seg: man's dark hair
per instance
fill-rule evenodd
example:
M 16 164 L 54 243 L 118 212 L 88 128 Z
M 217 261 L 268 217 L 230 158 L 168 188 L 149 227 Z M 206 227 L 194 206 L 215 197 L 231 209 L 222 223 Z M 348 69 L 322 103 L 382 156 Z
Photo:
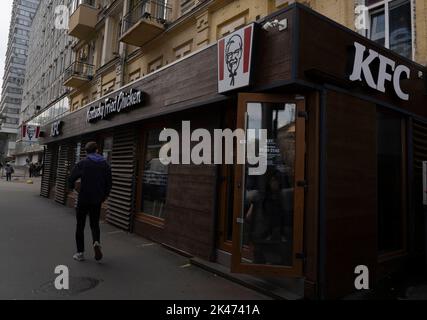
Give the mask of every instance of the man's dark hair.
M 97 152 L 98 148 L 98 146 L 96 142 L 90 142 L 88 143 L 87 143 L 85 147 L 85 152 L 86 150 L 87 154 L 92 154 Z

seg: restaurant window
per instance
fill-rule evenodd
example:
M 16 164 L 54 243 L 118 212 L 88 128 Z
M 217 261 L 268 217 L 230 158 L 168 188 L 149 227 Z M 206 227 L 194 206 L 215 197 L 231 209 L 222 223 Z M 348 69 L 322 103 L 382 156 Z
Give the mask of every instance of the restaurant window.
M 167 194 L 168 181 L 169 167 L 162 164 L 160 157 L 160 150 L 166 144 L 159 141 L 160 134 L 163 129 L 155 129 L 153 130 L 149 130 L 146 135 L 146 143 L 144 164 L 141 211 L 146 215 L 161 219 L 165 219 L 165 210 Z
M 369 15 L 370 19 L 368 29 L 368 37 L 372 40 L 396 52 L 401 55 L 411 59 L 413 58 L 413 50 L 412 21 L 411 0 L 385 0 L 381 1 L 377 0 L 366 0 L 366 4 L 369 9 Z
M 405 198 L 406 189 L 405 182 L 405 154 L 404 123 L 402 118 L 398 114 L 383 112 L 378 112 L 377 119 L 377 140 L 378 180 L 378 244 L 379 254 L 382 255 L 401 251 L 405 249 L 405 211 L 406 207 Z

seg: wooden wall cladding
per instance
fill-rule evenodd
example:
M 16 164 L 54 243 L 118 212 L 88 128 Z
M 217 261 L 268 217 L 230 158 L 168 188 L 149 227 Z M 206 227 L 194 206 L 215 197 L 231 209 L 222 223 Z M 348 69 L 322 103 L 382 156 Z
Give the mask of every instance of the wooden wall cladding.
M 326 252 L 325 261 L 325 291 L 327 298 L 336 298 L 341 297 L 354 291 L 355 269 L 358 265 L 365 265 L 369 267 L 371 275 L 375 275 L 378 255 L 377 246 L 377 160 L 376 105 L 353 97 L 332 91 L 327 91 L 326 120 L 327 136 L 326 147 L 325 224 L 326 232 L 325 248 Z
M 413 146 L 413 182 L 412 189 L 413 213 L 412 224 L 413 228 L 411 233 L 413 253 L 420 254 L 425 253 L 425 235 L 426 231 L 424 225 L 423 191 L 422 170 L 422 162 L 427 160 L 427 123 L 414 120 L 412 132 L 413 132 L 412 142 Z
M 163 243 L 202 258 L 210 260 L 215 244 L 214 238 L 215 234 L 215 224 L 216 182 L 217 178 L 216 167 L 207 165 L 199 166 L 190 165 L 186 166 L 174 166 L 170 166 L 168 189 L 168 198 L 166 208 L 166 218 L 164 226 L 161 228 L 148 224 L 138 220 L 135 221 L 135 232 L 144 236 L 157 242 Z
M 114 132 L 112 156 L 112 163 L 111 163 L 113 179 L 113 186 L 110 197 L 108 201 L 108 207 L 106 220 L 113 225 L 127 231 L 131 231 L 135 202 L 135 196 L 136 176 L 137 158 L 136 153 L 137 145 L 136 130 L 132 127 L 126 128 L 119 128 Z
M 210 260 L 215 247 L 215 236 L 216 228 L 215 221 L 217 213 L 217 167 L 213 165 L 171 165 L 169 169 L 167 200 L 165 211 L 166 216 L 163 227 L 151 225 L 136 217 L 135 222 L 135 233 L 202 258 Z M 204 128 L 213 133 L 214 129 L 222 128 L 222 118 L 226 108 L 232 106 L 223 104 L 207 106 L 196 110 L 181 113 L 169 118 L 170 122 L 166 120 L 172 127 L 180 131 L 181 121 L 191 121 L 191 129 Z M 193 142 L 192 147 L 197 143 Z
M 70 173 L 71 168 L 74 164 L 73 158 L 75 153 L 73 149 L 73 145 L 69 143 L 64 143 L 59 146 L 58 155 L 58 161 L 56 177 L 56 184 L 55 201 L 63 205 L 67 204 L 68 192 L 68 180 Z
M 52 184 L 53 175 L 53 171 L 56 171 L 56 146 L 54 145 L 50 145 L 45 149 L 44 158 L 43 162 L 44 166 L 41 185 L 41 191 L 40 195 L 43 197 L 49 198 Z

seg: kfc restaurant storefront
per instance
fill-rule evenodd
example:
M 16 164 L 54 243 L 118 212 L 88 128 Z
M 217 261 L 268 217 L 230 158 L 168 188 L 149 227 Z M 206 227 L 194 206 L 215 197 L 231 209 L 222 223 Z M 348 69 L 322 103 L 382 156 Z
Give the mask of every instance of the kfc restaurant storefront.
M 294 294 L 288 296 L 314 299 L 342 297 L 355 291 L 356 267 L 368 267 L 371 288 L 388 273 L 401 268 L 421 266 L 425 253 L 423 223 L 421 160 L 427 160 L 427 81 L 425 68 L 391 52 L 300 5 L 293 5 L 281 12 L 240 30 L 213 45 L 126 86 L 104 99 L 66 116 L 59 122 L 44 128 L 46 148 L 42 195 L 73 206 L 75 196 L 67 190 L 66 180 L 72 167 L 84 154 L 82 146 L 90 140 L 97 140 L 113 168 L 114 188 L 105 210 L 106 220 L 119 227 L 188 254 L 196 264 L 212 268 L 220 264 L 233 274 L 250 275 Z M 198 164 L 189 154 L 201 154 L 196 142 L 216 136 L 219 129 L 235 132 L 239 129 L 265 133 L 265 142 L 255 134 L 235 139 L 235 150 L 245 144 L 248 153 L 254 145 L 266 150 L 266 170 L 253 175 L 254 162 L 226 161 L 227 152 Z M 180 138 L 179 164 L 163 165 L 160 151 L 168 142 L 160 141 L 161 134 L 175 128 Z M 283 27 L 264 30 L 263 23 L 278 19 Z M 186 141 L 195 129 L 203 129 L 194 141 Z

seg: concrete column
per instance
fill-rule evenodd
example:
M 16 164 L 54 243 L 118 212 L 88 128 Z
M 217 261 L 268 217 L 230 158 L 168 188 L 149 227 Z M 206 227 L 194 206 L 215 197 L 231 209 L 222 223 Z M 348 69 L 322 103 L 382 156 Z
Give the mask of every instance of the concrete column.
M 108 62 L 111 57 L 111 50 L 113 46 L 113 34 L 114 30 L 113 23 L 113 18 L 111 17 L 107 17 L 105 21 L 104 40 L 102 48 L 101 66 Z

